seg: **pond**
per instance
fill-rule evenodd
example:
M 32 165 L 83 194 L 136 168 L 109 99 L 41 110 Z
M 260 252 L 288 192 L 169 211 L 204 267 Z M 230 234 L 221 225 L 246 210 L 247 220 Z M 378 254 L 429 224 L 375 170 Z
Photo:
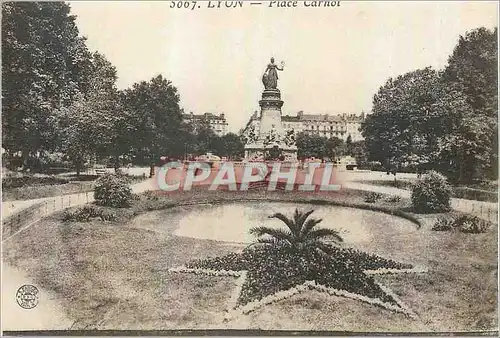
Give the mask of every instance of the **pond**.
M 253 202 L 248 202 L 243 204 L 237 203 L 221 205 L 203 205 L 175 208 L 179 210 L 172 210 L 168 222 L 174 222 L 175 229 L 174 234 L 178 236 L 235 243 L 252 243 L 255 238 L 249 233 L 250 229 L 257 226 L 284 227 L 284 223 L 277 219 L 270 219 L 269 216 L 278 212 L 292 218 L 296 207 L 304 211 L 315 209 L 310 218 L 319 218 L 323 220 L 317 227 L 331 228 L 339 231 L 346 244 L 364 244 L 377 242 L 383 237 L 394 235 L 406 237 L 418 232 L 416 225 L 411 221 L 384 213 L 345 207 L 289 203 Z

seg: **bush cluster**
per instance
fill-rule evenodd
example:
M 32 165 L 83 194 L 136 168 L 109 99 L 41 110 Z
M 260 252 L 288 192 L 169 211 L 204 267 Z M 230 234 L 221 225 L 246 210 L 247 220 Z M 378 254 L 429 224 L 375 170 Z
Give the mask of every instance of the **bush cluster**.
M 446 218 L 442 217 L 437 220 L 431 229 L 437 231 L 442 231 L 457 230 L 464 233 L 485 233 L 492 225 L 491 223 L 476 216 L 470 215 L 464 215 L 454 218 Z
M 461 232 L 468 233 L 483 233 L 487 231 L 491 225 L 491 223 L 487 221 L 483 220 L 478 217 L 470 215 L 464 215 L 455 219 L 454 223 L 456 228 L 458 228 Z
M 374 203 L 381 199 L 382 198 L 382 194 L 374 192 L 370 192 L 366 194 L 364 198 L 364 202 L 369 203 Z
M 384 199 L 384 201 L 392 203 L 396 203 L 401 201 L 401 197 L 397 195 L 392 195 L 388 196 L 388 197 Z
M 437 231 L 448 231 L 454 228 L 454 219 L 451 218 L 441 217 L 437 219 L 432 228 L 432 230 Z
M 111 211 L 100 208 L 91 205 L 87 205 L 83 207 L 76 209 L 72 211 L 66 209 L 63 215 L 63 221 L 74 222 L 88 222 L 94 218 L 98 218 L 103 221 L 114 221 L 117 219 L 117 215 Z
M 102 176 L 96 181 L 96 185 L 94 191 L 94 199 L 98 205 L 113 207 L 129 207 L 132 199 L 132 191 L 128 184 L 127 180 L 123 176 L 117 175 L 107 174 Z
M 442 175 L 434 171 L 430 171 L 419 179 L 413 187 L 411 197 L 413 209 L 419 213 L 433 213 L 446 212 L 450 210 L 450 203 L 452 190 L 445 177 Z

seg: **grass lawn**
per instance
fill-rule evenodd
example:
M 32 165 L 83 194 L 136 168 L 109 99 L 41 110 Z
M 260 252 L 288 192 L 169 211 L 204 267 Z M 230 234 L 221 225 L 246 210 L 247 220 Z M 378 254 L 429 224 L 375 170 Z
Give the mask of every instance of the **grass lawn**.
M 356 191 L 321 195 L 253 192 L 247 194 L 224 192 L 194 191 L 160 197 L 143 197 L 135 202 L 132 208 L 115 211 L 119 216 L 117 222 L 62 223 L 60 213 L 46 219 L 5 243 L 3 248 L 4 262 L 25 271 L 41 287 L 53 291 L 57 296 L 69 318 L 74 322 L 73 329 L 188 329 L 233 328 L 298 330 L 401 331 L 461 331 L 497 329 L 497 227 L 482 234 L 430 231 L 437 215 L 416 216 L 422 225 L 418 231 L 398 233 L 384 230 L 385 224 L 373 224 L 380 234 L 358 249 L 402 262 L 411 260 L 428 267 L 429 273 L 380 276 L 375 278 L 392 289 L 420 318 L 414 321 L 402 315 L 356 301 L 310 291 L 262 308 L 228 323 L 222 323 L 223 312 L 234 288 L 234 278 L 168 273 L 169 268 L 185 264 L 190 261 L 240 251 L 241 246 L 209 240 L 175 236 L 176 220 L 182 213 L 182 208 L 151 211 L 171 206 L 176 202 L 233 202 L 238 199 L 283 201 L 299 199 L 303 202 L 315 200 L 357 203 L 367 205 L 363 200 L 364 194 Z M 403 200 L 396 203 L 380 202 L 387 210 L 407 207 L 408 201 Z M 160 224 L 161 231 L 152 231 Z M 390 221 L 399 222 L 395 216 Z
M 4 189 L 2 195 L 2 201 L 23 200 L 33 199 L 49 197 L 85 192 L 93 190 L 94 182 L 72 182 L 68 183 L 55 185 L 29 186 L 9 189 Z

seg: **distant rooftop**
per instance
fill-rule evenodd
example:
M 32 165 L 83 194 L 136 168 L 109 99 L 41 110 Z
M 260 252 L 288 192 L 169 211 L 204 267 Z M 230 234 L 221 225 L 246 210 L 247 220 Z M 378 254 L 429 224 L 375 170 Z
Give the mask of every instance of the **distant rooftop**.
M 200 119 L 219 120 L 226 120 L 225 115 L 224 113 L 216 114 L 218 113 L 212 113 L 208 112 L 203 114 L 195 114 L 192 112 L 188 113 L 183 113 L 182 116 L 185 119 Z
M 284 115 L 282 118 L 283 121 L 288 122 L 311 121 L 325 121 L 330 122 L 351 121 L 363 121 L 365 117 L 365 113 L 357 114 L 353 113 L 331 114 L 304 114 L 303 111 L 299 111 L 296 115 Z

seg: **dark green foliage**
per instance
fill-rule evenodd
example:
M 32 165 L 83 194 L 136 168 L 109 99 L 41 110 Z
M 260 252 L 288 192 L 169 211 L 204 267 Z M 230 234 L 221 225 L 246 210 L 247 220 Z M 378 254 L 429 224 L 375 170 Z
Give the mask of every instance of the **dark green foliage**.
M 374 192 L 370 192 L 365 195 L 364 202 L 369 203 L 374 203 L 378 201 L 382 198 L 382 194 Z
M 498 157 L 497 80 L 497 28 L 492 31 L 485 28 L 480 28 L 471 31 L 460 37 L 446 68 L 440 72 L 427 68 L 410 72 L 388 80 L 375 96 L 373 103 L 373 113 L 368 116 L 362 128 L 371 161 L 379 161 L 387 168 L 413 168 L 419 171 L 433 169 L 444 173 L 455 182 L 466 183 L 477 177 L 497 178 Z
M 182 116 L 179 104 L 180 97 L 176 87 L 168 80 L 161 75 L 157 75 L 148 81 L 143 81 L 134 84 L 132 88 L 124 90 L 121 94 L 122 104 L 127 107 L 126 116 L 123 121 L 125 129 L 130 129 L 129 134 L 123 136 L 122 142 L 127 145 L 132 151 L 131 155 L 136 156 L 141 163 L 150 164 L 156 161 L 162 156 L 175 156 L 179 157 L 184 155 L 186 139 L 189 135 L 189 131 L 182 121 Z
M 220 270 L 224 269 L 237 271 L 248 270 L 248 275 L 237 303 L 243 305 L 250 301 L 260 299 L 279 291 L 288 289 L 309 280 L 334 288 L 344 290 L 374 298 L 379 298 L 386 302 L 394 302 L 392 298 L 384 293 L 374 282 L 373 278 L 366 276 L 362 270 L 384 268 L 396 268 L 401 269 L 413 267 L 352 249 L 343 249 L 332 246 L 326 246 L 327 254 L 323 251 L 305 251 L 299 254 L 290 247 L 282 246 L 249 246 L 241 254 L 233 253 L 224 256 L 194 261 L 187 264 L 187 268 L 202 268 Z
M 397 203 L 401 201 L 401 197 L 397 195 L 391 195 L 384 199 L 384 201 L 392 203 Z
M 464 233 L 485 233 L 493 224 L 476 216 L 470 215 L 461 215 L 463 216 L 454 217 L 450 218 L 442 217 L 437 220 L 432 229 L 436 231 L 442 231 L 457 230 Z
M 61 107 L 70 105 L 79 91 L 85 91 L 89 80 L 87 69 L 90 55 L 85 44 L 85 39 L 79 35 L 74 16 L 70 15 L 70 6 L 63 2 L 2 2 L 2 146 L 10 153 L 22 151 L 22 165 L 27 165 L 29 157 L 35 156 L 36 152 L 54 149 L 59 142 L 60 133 L 58 119 L 53 112 Z
M 88 222 L 93 219 L 97 218 L 103 221 L 114 221 L 117 219 L 117 215 L 111 211 L 105 209 L 90 205 L 85 206 L 72 211 L 70 210 L 65 210 L 63 214 L 63 221 L 72 222 Z
M 117 90 L 115 84 L 117 77 L 115 67 L 102 55 L 94 52 L 89 59 L 88 72 L 92 75 L 89 81 L 89 85 L 87 90 L 77 94 L 71 104 L 61 108 L 58 112 L 59 124 L 61 128 L 61 141 L 59 147 L 71 160 L 78 174 L 85 164 L 96 155 L 114 154 L 116 144 L 119 144 L 116 133 L 126 132 L 117 128 L 123 116 L 124 108 L 120 106 Z
M 324 247 L 326 239 L 330 239 L 337 243 L 344 241 L 336 230 L 323 228 L 314 228 L 323 220 L 319 219 L 306 219 L 312 214 L 314 210 L 306 212 L 301 212 L 296 208 L 293 219 L 290 219 L 286 216 L 280 213 L 273 214 L 270 218 L 276 218 L 280 220 L 288 227 L 284 229 L 277 229 L 263 226 L 252 228 L 249 232 L 257 237 L 257 243 L 272 246 L 283 246 L 298 252 L 320 249 Z
M 460 232 L 467 233 L 483 233 L 487 231 L 492 225 L 491 223 L 480 218 L 476 216 L 470 215 L 464 215 L 455 219 L 454 223 L 454 227 L 459 229 Z
M 416 212 L 423 213 L 431 213 L 446 212 L 450 210 L 450 203 L 452 190 L 444 176 L 436 172 L 432 171 L 421 177 L 413 187 L 411 198 L 413 207 Z
M 228 133 L 221 137 L 215 135 L 212 140 L 210 149 L 207 151 L 211 151 L 218 156 L 225 157 L 230 159 L 234 159 L 240 157 L 244 155 L 244 145 L 239 136 L 233 133 Z
M 128 185 L 126 180 L 123 177 L 115 175 L 107 174 L 97 180 L 94 192 L 94 197 L 98 205 L 113 207 L 128 207 L 132 198 L 132 193 L 131 189 Z
M 451 219 L 446 217 L 442 217 L 438 218 L 432 228 L 432 230 L 437 231 L 448 231 L 453 229 L 454 227 L 454 220 L 452 217 Z
M 384 86 L 380 88 L 373 101 L 373 114 L 368 115 L 362 127 L 362 131 L 371 160 L 380 162 L 387 168 L 396 169 L 403 166 L 420 166 L 436 160 L 438 153 L 437 145 L 434 141 L 438 135 L 442 134 L 442 129 L 438 123 L 441 115 L 447 111 L 448 107 L 437 106 L 443 94 L 442 94 L 438 72 L 428 67 L 389 79 Z
M 337 157 L 347 154 L 346 146 L 343 140 L 335 137 L 328 139 L 326 137 L 322 137 L 318 135 L 310 135 L 302 132 L 297 135 L 296 140 L 296 145 L 298 149 L 298 157 L 302 159 L 307 158 L 313 157 L 322 159 L 323 157 L 327 157 L 333 160 Z

